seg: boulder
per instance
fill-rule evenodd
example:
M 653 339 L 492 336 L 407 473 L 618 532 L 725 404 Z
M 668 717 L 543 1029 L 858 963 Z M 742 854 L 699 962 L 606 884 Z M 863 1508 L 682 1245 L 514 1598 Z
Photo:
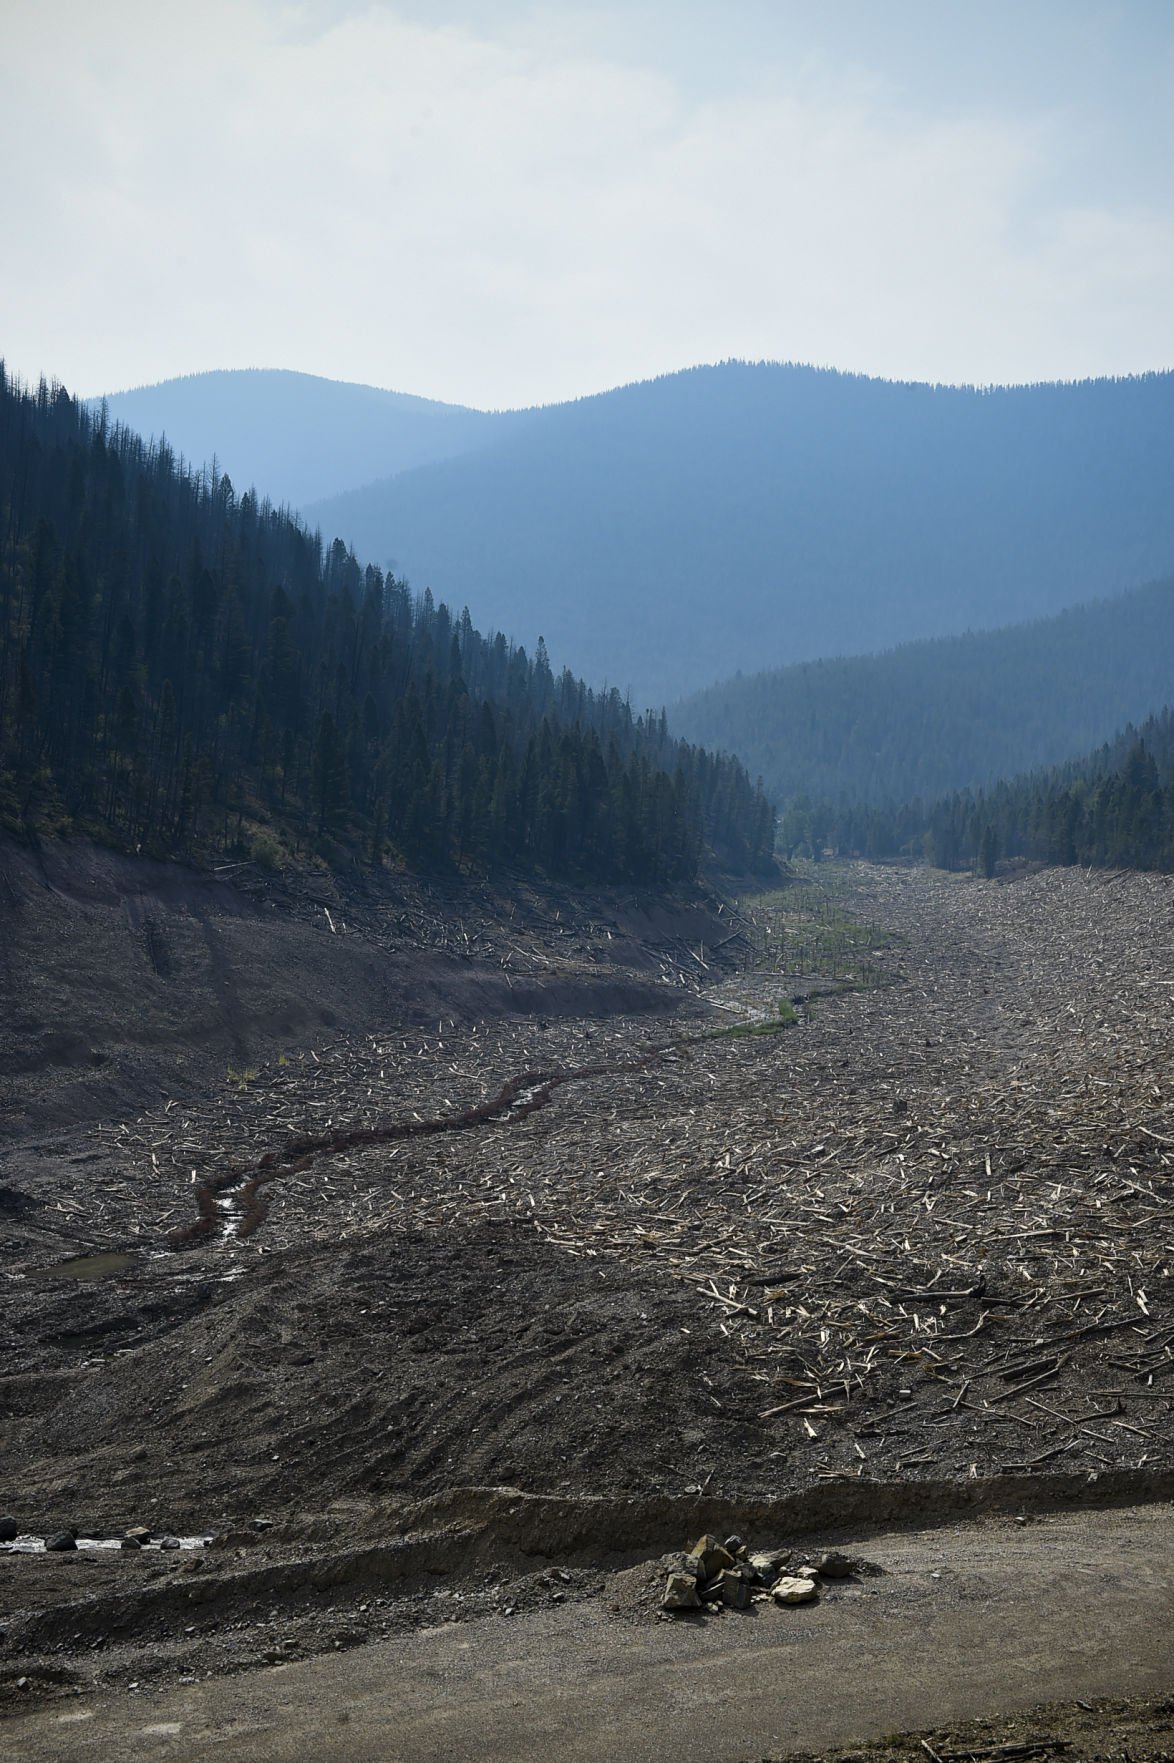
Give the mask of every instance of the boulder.
M 673 1611 L 699 1608 L 701 1604 L 696 1577 L 691 1572 L 677 1571 L 669 1574 L 662 1602 L 662 1609 Z
M 152 1532 L 147 1526 L 137 1525 L 126 1528 L 125 1536 L 142 1546 L 151 1540 Z
M 141 1550 L 143 1545 L 137 1536 L 127 1535 L 121 1539 L 120 1548 L 124 1551 L 136 1552 Z
M 722 1604 L 733 1609 L 744 1609 L 749 1607 L 751 1602 L 751 1588 L 746 1579 L 737 1570 L 724 1570 L 720 1576 L 720 1591 Z
M 820 1575 L 829 1579 L 842 1579 L 847 1577 L 853 1572 L 854 1564 L 848 1556 L 838 1551 L 828 1551 L 820 1556 L 817 1565 Z
M 787 1606 L 807 1603 L 816 1599 L 817 1589 L 814 1579 L 787 1576 L 780 1579 L 773 1588 L 773 1597 L 778 1604 Z
M 0 1517 L 0 1542 L 10 1542 L 15 1540 L 19 1534 L 19 1526 L 16 1520 L 9 1516 Z
M 756 1552 L 749 1557 L 749 1564 L 760 1582 L 767 1585 L 772 1585 L 790 1559 L 790 1550 L 776 1550 Z
M 712 1536 L 704 1535 L 694 1544 L 687 1559 L 687 1564 L 696 1563 L 696 1577 L 702 1581 L 709 1581 L 722 1571 L 735 1566 L 735 1556 Z
M 76 1550 L 76 1539 L 72 1530 L 64 1530 L 45 1538 L 45 1552 L 66 1552 Z

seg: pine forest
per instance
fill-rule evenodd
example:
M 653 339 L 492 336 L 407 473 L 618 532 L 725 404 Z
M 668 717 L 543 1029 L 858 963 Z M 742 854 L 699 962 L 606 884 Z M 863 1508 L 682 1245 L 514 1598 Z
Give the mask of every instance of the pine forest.
M 471 872 L 502 866 L 601 880 L 690 880 L 704 860 L 746 874 L 771 862 L 773 810 L 739 763 L 671 738 L 663 715 L 636 715 L 617 691 L 596 692 L 551 666 L 540 638 L 531 655 L 501 634 L 481 636 L 469 618 L 356 558 L 339 540 L 328 546 L 289 512 L 235 489 L 217 467 L 193 471 L 164 442 L 148 443 L 44 382 L 31 392 L 0 371 L 0 823 L 9 833 L 83 832 L 122 847 L 160 855 L 238 853 L 274 864 L 290 851 Z

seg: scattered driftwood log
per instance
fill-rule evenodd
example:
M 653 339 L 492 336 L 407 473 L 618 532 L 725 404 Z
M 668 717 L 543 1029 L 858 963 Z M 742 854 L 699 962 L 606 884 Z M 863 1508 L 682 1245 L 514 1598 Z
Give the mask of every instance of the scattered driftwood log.
M 760 1027 L 799 986 L 810 1000 L 796 1025 L 773 1033 L 668 1036 L 637 1018 L 604 1023 L 504 1021 L 323 1048 L 257 1074 L 236 1074 L 208 1107 L 166 1107 L 104 1135 L 139 1206 L 155 1191 L 154 1226 L 191 1234 L 190 1186 L 204 1193 L 195 1229 L 216 1231 L 216 1193 L 251 1180 L 268 1196 L 270 1241 L 395 1229 L 464 1229 L 484 1218 L 517 1220 L 571 1256 L 616 1256 L 690 1286 L 763 1390 L 755 1422 L 778 1431 L 781 1450 L 810 1449 L 812 1475 L 870 1475 L 881 1461 L 905 1474 L 1053 1469 L 1167 1462 L 1174 1394 L 1174 882 L 1164 877 L 1045 872 L 1005 887 L 930 873 L 855 869 L 837 906 L 838 916 L 884 929 L 856 942 L 857 981 L 821 996 L 830 976 L 771 964 L 789 936 L 786 895 L 743 914 L 749 967 L 709 993 Z M 524 1109 L 514 1105 L 535 1077 L 541 1081 Z

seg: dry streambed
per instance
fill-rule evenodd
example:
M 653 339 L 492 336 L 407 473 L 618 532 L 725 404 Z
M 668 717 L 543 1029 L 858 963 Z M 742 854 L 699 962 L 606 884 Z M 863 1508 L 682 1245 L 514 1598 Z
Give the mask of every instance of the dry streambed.
M 613 1258 L 684 1288 L 730 1346 L 725 1359 L 761 1386 L 752 1418 L 768 1428 L 775 1456 L 812 1475 L 962 1474 L 1165 1464 L 1174 1384 L 1174 1155 L 1171 883 L 1165 878 L 1045 873 L 1002 887 L 931 875 L 869 870 L 838 880 L 853 913 L 903 933 L 871 961 L 889 983 L 830 995 L 778 965 L 787 936 L 786 902 L 757 910 L 756 962 L 720 987 L 721 999 L 767 1014 L 766 1001 L 802 983 L 816 993 L 791 1030 L 745 1037 L 650 1031 L 640 1020 L 526 1031 L 481 1053 L 475 1037 L 374 1043 L 343 1055 L 346 1080 L 376 1115 L 392 1070 L 430 1079 L 411 1118 L 427 1125 L 429 1102 L 476 1111 L 510 1059 L 537 1058 L 558 1087 L 551 1106 L 454 1139 L 438 1132 L 311 1157 L 273 1189 L 268 1243 L 377 1236 L 389 1230 L 453 1231 L 481 1221 L 512 1221 L 563 1253 L 588 1261 Z M 278 1076 L 249 1102 L 253 1142 L 273 1144 L 300 1126 L 282 1092 L 312 1114 L 314 1086 Z M 335 1068 L 316 1110 L 328 1133 L 348 1117 Z M 696 1396 L 705 1419 L 723 1414 L 720 1362 Z M 230 1120 L 205 1161 L 229 1155 Z

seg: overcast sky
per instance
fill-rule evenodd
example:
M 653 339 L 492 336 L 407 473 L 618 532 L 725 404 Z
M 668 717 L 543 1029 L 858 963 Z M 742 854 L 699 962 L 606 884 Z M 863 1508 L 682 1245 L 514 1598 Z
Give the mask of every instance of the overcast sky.
M 888 376 L 988 383 L 1174 367 L 1174 0 L 631 0 L 619 6 L 519 0 L 0 0 L 0 354 L 24 376 L 46 372 L 86 395 L 214 367 L 281 366 L 489 407 L 557 400 L 691 364 L 734 356 L 824 363 Z

